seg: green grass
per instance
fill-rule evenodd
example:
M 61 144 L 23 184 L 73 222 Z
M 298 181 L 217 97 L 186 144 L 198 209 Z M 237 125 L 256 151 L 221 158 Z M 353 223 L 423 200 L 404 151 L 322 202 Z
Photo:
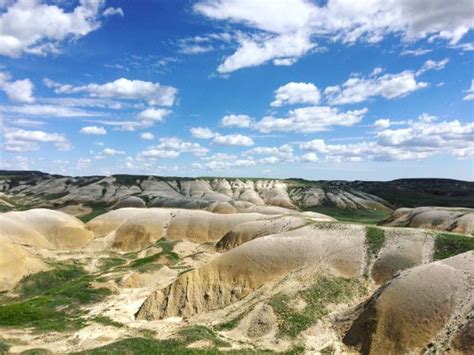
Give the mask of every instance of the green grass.
M 366 293 L 365 289 L 359 281 L 340 277 L 320 277 L 316 283 L 307 289 L 299 292 L 299 296 L 306 302 L 305 308 L 301 311 L 294 309 L 291 304 L 295 297 L 280 293 L 272 297 L 269 302 L 277 316 L 279 320 L 278 333 L 278 337 L 288 336 L 294 338 L 328 313 L 327 305 L 332 304 L 336 304 L 348 301 L 356 295 Z
M 42 272 L 25 277 L 17 288 L 20 294 L 18 298 L 10 300 L 6 303 L 0 306 L 0 326 L 25 328 L 32 327 L 39 331 L 47 331 L 51 330 L 62 331 L 79 328 L 85 325 L 84 320 L 80 317 L 84 314 L 79 306 L 99 301 L 111 293 L 109 289 L 94 289 L 89 287 L 90 282 L 94 281 L 94 276 L 87 273 L 80 267 L 75 265 L 62 265 L 53 270 Z
M 371 226 L 367 226 L 366 229 L 366 237 L 365 241 L 368 251 L 373 255 L 377 255 L 383 246 L 385 242 L 385 237 L 384 230 L 380 228 Z
M 328 215 L 335 218 L 339 221 L 344 222 L 348 222 L 362 224 L 376 224 L 382 220 L 388 217 L 390 213 L 386 211 L 363 209 L 340 209 L 331 207 L 321 206 L 316 206 L 305 210 L 321 213 Z
M 163 257 L 167 259 L 171 265 L 175 264 L 180 261 L 178 254 L 174 253 L 173 251 L 175 243 L 169 241 L 165 239 L 161 239 L 155 243 L 155 246 L 161 248 L 162 251 L 153 255 L 146 257 L 134 260 L 129 264 L 129 267 L 135 269 L 140 269 L 140 271 L 146 271 L 146 267 L 150 264 L 154 263 Z
M 125 325 L 124 324 L 117 322 L 108 317 L 104 316 L 98 316 L 94 318 L 92 318 L 92 321 L 108 326 L 112 326 L 117 328 L 121 328 Z
M 7 354 L 10 347 L 9 345 L 2 341 L 0 341 L 0 354 Z
M 204 340 L 211 341 L 215 346 L 220 347 L 226 347 L 230 346 L 230 344 L 218 338 L 216 334 L 213 330 L 204 326 L 200 325 L 196 325 L 194 326 L 182 329 L 178 332 L 179 336 L 183 339 L 184 343 L 189 344 L 193 343 L 197 341 Z
M 128 354 L 137 354 L 141 355 L 158 354 L 168 355 L 172 354 L 193 355 L 216 355 L 224 353 L 215 348 L 201 349 L 188 349 L 183 341 L 178 339 L 173 339 L 161 340 L 146 338 L 129 338 L 101 347 L 77 353 L 74 354 L 91 355 L 99 355 L 108 354 L 112 355 L 119 354 L 123 355 Z M 273 352 L 267 351 L 238 350 L 236 351 L 226 351 L 225 354 L 234 355 L 240 354 L 244 355 L 249 354 L 270 354 Z
M 98 216 L 103 214 L 109 211 L 107 203 L 103 202 L 97 202 L 99 203 L 90 204 L 86 206 L 89 207 L 93 210 L 89 214 L 79 217 L 79 218 L 82 222 L 86 223 Z
M 103 272 L 108 271 L 113 268 L 127 264 L 128 260 L 121 258 L 116 257 L 112 257 L 110 258 L 104 258 L 100 259 L 100 270 Z
M 237 327 L 242 320 L 247 314 L 251 312 L 252 309 L 248 309 L 247 311 L 228 321 L 219 324 L 214 327 L 216 330 L 220 331 L 224 331 L 231 330 Z
M 452 233 L 437 233 L 435 241 L 435 245 L 434 260 L 439 260 L 447 258 L 469 251 L 474 250 L 474 237 L 471 237 L 464 235 Z

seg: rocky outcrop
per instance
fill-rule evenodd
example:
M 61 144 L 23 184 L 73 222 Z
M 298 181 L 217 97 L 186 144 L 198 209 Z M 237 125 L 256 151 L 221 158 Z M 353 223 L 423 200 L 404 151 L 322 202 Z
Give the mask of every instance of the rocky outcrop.
M 404 271 L 377 291 L 361 308 L 361 312 L 350 328 L 343 340 L 345 344 L 354 347 L 363 354 L 387 354 L 420 353 L 427 351 L 435 353 L 466 353 L 463 351 L 472 346 L 468 341 L 472 327 L 469 323 L 474 305 L 474 300 L 472 296 L 474 291 L 474 252 L 468 252 L 444 260 L 426 264 Z
M 421 207 L 417 208 L 401 208 L 394 211 L 381 225 L 392 226 L 433 229 L 435 230 L 455 232 L 455 233 L 474 234 L 474 210 L 466 208 L 425 207 Z
M 365 229 L 361 226 L 340 225 L 333 229 L 319 229 L 314 226 L 308 226 L 293 231 L 255 239 L 231 250 L 204 266 L 181 275 L 178 279 L 165 289 L 156 291 L 147 298 L 137 315 L 138 319 L 158 319 L 174 316 L 190 316 L 197 313 L 223 307 L 242 298 L 263 285 L 278 279 L 294 270 L 305 268 L 329 269 L 347 277 L 356 277 L 362 274 L 365 259 L 364 242 Z
M 37 248 L 55 250 L 76 250 L 84 246 L 94 238 L 93 234 L 87 230 L 81 221 L 65 213 L 44 209 L 37 209 L 20 212 L 11 212 L 0 214 L 0 291 L 8 290 L 14 287 L 24 276 L 47 269 L 48 265 L 38 256 L 33 251 Z
M 95 176 L 89 177 L 65 177 L 38 173 L 29 175 L 25 173 L 20 175 L 8 174 L 0 178 L 0 190 L 9 196 L 13 196 L 20 205 L 30 207 L 38 207 L 59 208 L 70 205 L 89 204 L 93 207 L 98 204 L 110 208 L 133 207 L 160 207 L 194 209 L 202 209 L 218 213 L 255 212 L 269 208 L 266 213 L 274 213 L 271 209 L 284 209 L 289 210 L 308 209 L 321 206 L 345 209 L 363 208 L 362 209 L 390 210 L 390 204 L 379 197 L 356 190 L 348 186 L 302 182 L 291 180 L 263 179 L 234 179 L 216 178 L 212 179 L 164 178 L 153 176 L 135 176 L 119 175 L 104 177 Z M 252 208 L 256 211 L 246 211 Z

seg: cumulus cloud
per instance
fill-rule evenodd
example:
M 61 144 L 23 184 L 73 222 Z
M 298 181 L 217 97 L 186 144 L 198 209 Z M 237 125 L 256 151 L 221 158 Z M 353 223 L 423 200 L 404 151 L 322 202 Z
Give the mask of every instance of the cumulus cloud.
M 253 122 L 253 120 L 250 116 L 246 115 L 240 115 L 230 114 L 232 115 L 227 115 L 222 118 L 221 121 L 221 125 L 224 127 L 232 127 L 245 128 L 249 128 Z
M 247 136 L 239 134 L 232 134 L 226 135 L 216 134 L 212 140 L 212 143 L 216 145 L 240 146 L 250 146 L 254 145 L 254 143 L 253 139 Z
M 391 123 L 390 119 L 379 119 L 374 122 L 374 127 L 377 129 L 385 129 L 390 127 Z
M 140 137 L 144 140 L 152 140 L 154 139 L 154 135 L 152 133 L 148 132 L 145 132 L 140 135 Z
M 105 128 L 104 127 L 94 126 L 85 126 L 80 129 L 80 133 L 88 135 L 105 135 L 107 132 Z
M 301 150 L 325 154 L 327 160 L 335 161 L 390 160 L 398 160 L 421 159 L 440 154 L 449 154 L 461 158 L 471 157 L 474 152 L 474 123 L 463 123 L 457 120 L 434 123 L 433 116 L 425 115 L 420 116 L 417 120 L 409 121 L 406 127 L 395 129 L 386 129 L 379 131 L 373 141 L 350 144 L 327 144 L 323 139 L 316 139 L 299 144 Z M 431 117 L 431 120 L 426 120 L 426 117 Z
M 123 155 L 126 153 L 123 151 L 112 148 L 104 148 L 101 153 L 96 156 L 95 155 L 95 159 L 103 159 L 109 157 L 117 156 L 119 155 Z
M 33 97 L 34 86 L 30 79 L 27 79 L 12 81 L 9 73 L 4 72 L 0 72 L 0 89 L 3 90 L 10 100 L 15 102 L 24 103 L 33 103 L 35 100 L 34 95 Z
M 319 159 L 316 153 L 312 152 L 310 153 L 308 153 L 301 156 L 300 159 L 303 162 L 310 163 L 318 161 Z
M 200 144 L 191 142 L 184 141 L 180 138 L 176 137 L 164 137 L 159 139 L 159 143 L 155 148 L 160 150 L 162 149 L 176 151 L 182 153 L 191 153 L 196 156 L 203 156 L 207 154 L 208 150 L 207 148 L 201 146 Z
M 80 86 L 75 86 L 68 84 L 60 84 L 45 78 L 44 82 L 49 88 L 53 88 L 56 94 L 68 94 L 85 93 L 92 97 L 121 99 L 132 100 L 142 100 L 146 102 L 150 105 L 167 106 L 171 106 L 174 104 L 178 91 L 176 88 L 169 86 L 164 86 L 158 83 L 139 80 L 132 80 L 124 78 L 119 78 L 117 80 L 103 84 L 92 83 Z
M 216 171 L 246 167 L 249 167 L 257 165 L 257 162 L 251 158 L 240 158 L 236 155 L 227 154 L 223 153 L 218 153 L 211 156 L 203 158 L 201 162 L 192 164 L 193 169 L 199 170 Z
M 463 100 L 467 101 L 472 100 L 474 100 L 474 80 L 472 80 L 471 83 L 471 85 L 469 89 L 465 91 L 466 95 L 464 96 Z
M 206 127 L 194 127 L 190 129 L 190 131 L 191 135 L 195 138 L 202 139 L 210 139 L 214 137 L 215 135 L 215 133 L 210 129 Z
M 152 158 L 163 158 L 168 159 L 177 158 L 180 154 L 179 152 L 167 150 L 151 148 L 140 153 L 139 157 Z
M 445 58 L 441 60 L 440 61 L 430 60 L 425 61 L 421 68 L 416 72 L 417 76 L 422 74 L 430 70 L 439 70 L 444 69 L 444 67 L 448 64 L 449 60 L 449 58 Z
M 138 119 L 142 121 L 155 122 L 160 122 L 164 121 L 167 116 L 171 113 L 171 111 L 164 109 L 158 108 L 160 109 L 150 108 L 143 111 L 138 114 Z
M 63 134 L 55 133 L 50 133 L 38 130 L 10 129 L 5 129 L 3 135 L 4 141 L 3 146 L 6 151 L 14 152 L 35 151 L 40 149 L 39 143 L 51 143 L 59 150 L 65 151 L 70 150 L 72 146 L 68 139 Z
M 18 106 L 14 105 L 6 106 L 0 106 L 0 112 L 6 112 L 33 116 L 56 117 L 72 118 L 75 117 L 92 117 L 100 115 L 99 113 L 88 111 L 81 110 L 81 109 L 66 107 L 58 105 L 44 105 L 34 104 L 32 105 L 26 105 Z
M 69 12 L 55 5 L 48 5 L 39 0 L 18 0 L 6 7 L 6 11 L 0 14 L 0 55 L 12 57 L 18 57 L 24 53 L 42 55 L 59 52 L 59 47 L 62 42 L 70 38 L 80 38 L 97 29 L 101 26 L 100 17 L 100 12 L 103 7 L 105 0 L 81 0 L 79 5 Z
M 209 18 L 247 27 L 251 31 L 239 37 L 239 45 L 234 53 L 224 59 L 217 69 L 219 73 L 228 73 L 242 68 L 256 66 L 272 61 L 277 65 L 291 65 L 303 56 L 311 52 L 316 47 L 315 38 L 330 39 L 347 44 L 358 42 L 376 43 L 391 35 L 399 36 L 404 42 L 414 42 L 421 39 L 427 39 L 432 42 L 437 41 L 446 41 L 452 46 L 457 44 L 474 26 L 474 8 L 470 0 L 461 0 L 453 2 L 440 0 L 374 0 L 364 3 L 345 0 L 331 0 L 321 3 L 304 0 L 293 0 L 290 7 L 286 1 L 263 0 L 259 1 L 245 0 L 202 0 L 194 5 L 195 11 Z
M 119 16 L 123 17 L 124 15 L 124 13 L 122 9 L 120 8 L 116 8 L 110 7 L 106 9 L 105 9 L 103 13 L 103 16 L 107 17 L 112 16 Z
M 364 116 L 368 111 L 367 108 L 342 112 L 333 107 L 321 106 L 311 106 L 295 109 L 290 111 L 288 117 L 284 118 L 278 118 L 271 116 L 264 117 L 254 125 L 254 128 L 264 133 L 267 133 L 275 131 L 308 133 L 329 130 L 331 126 L 351 126 L 361 121 Z
M 418 82 L 413 71 L 407 70 L 397 74 L 387 74 L 380 76 L 374 75 L 366 78 L 355 76 L 350 78 L 340 86 L 331 86 L 326 88 L 324 92 L 328 102 L 333 105 L 359 103 L 367 100 L 373 97 L 381 96 L 387 99 L 392 99 L 404 96 L 408 94 L 428 86 L 426 82 Z
M 318 89 L 315 85 L 311 83 L 297 82 L 291 82 L 278 88 L 275 92 L 275 98 L 271 105 L 273 107 L 280 107 L 287 104 L 318 104 L 320 100 L 320 93 Z

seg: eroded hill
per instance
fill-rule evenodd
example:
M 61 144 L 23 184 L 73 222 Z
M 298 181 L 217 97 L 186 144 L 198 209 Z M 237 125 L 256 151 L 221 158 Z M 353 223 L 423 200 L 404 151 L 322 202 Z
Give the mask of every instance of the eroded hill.
M 120 352 L 197 353 L 333 353 L 391 354 L 400 353 L 473 353 L 472 331 L 474 282 L 474 240 L 472 236 L 421 229 L 371 226 L 338 222 L 329 216 L 286 208 L 234 213 L 223 213 L 160 207 L 156 208 L 121 208 L 98 216 L 86 224 L 65 213 L 45 209 L 0 213 L 0 249 L 8 259 L 0 259 L 0 284 L 2 289 L 0 311 L 0 344 L 14 353 L 37 348 L 52 352 L 114 353 Z

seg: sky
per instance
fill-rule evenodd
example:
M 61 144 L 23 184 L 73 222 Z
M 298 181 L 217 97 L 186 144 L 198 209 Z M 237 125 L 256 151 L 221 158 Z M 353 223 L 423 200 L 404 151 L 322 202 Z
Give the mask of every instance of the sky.
M 68 175 L 146 174 L 172 176 L 210 176 L 362 180 L 390 180 L 399 178 L 430 177 L 474 180 L 474 55 L 474 3 L 470 0 L 447 1 L 443 0 L 269 0 L 0 0 L 0 169 L 35 170 Z

